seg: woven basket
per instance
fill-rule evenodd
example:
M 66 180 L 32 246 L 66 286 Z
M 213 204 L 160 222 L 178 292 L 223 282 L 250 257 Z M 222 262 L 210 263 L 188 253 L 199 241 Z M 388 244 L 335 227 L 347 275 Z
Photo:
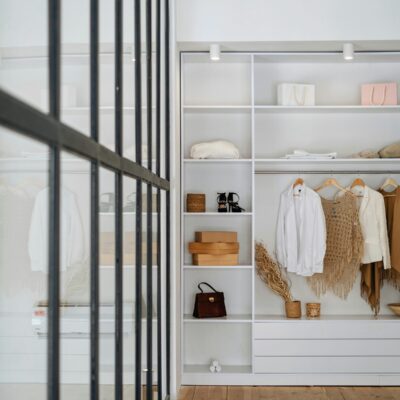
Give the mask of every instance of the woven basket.
M 191 193 L 187 194 L 187 212 L 205 212 L 206 210 L 206 198 L 205 194 L 194 194 Z
M 319 318 L 320 316 L 321 304 L 319 303 L 307 303 L 306 306 L 306 314 L 308 318 Z
M 293 301 L 289 302 L 285 302 L 285 306 L 286 316 L 288 318 L 301 318 L 301 302 L 299 301 Z

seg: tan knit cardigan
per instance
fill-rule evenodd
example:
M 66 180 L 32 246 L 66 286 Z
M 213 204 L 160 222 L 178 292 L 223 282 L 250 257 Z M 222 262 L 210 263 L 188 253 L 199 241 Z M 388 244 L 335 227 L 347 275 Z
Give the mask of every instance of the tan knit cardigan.
M 346 193 L 337 200 L 330 200 L 322 199 L 322 205 L 326 219 L 327 237 L 327 246 L 324 261 L 324 271 L 308 278 L 308 282 L 313 291 L 319 296 L 326 293 L 327 291 L 331 291 L 339 297 L 345 299 L 351 290 L 355 282 L 360 266 L 363 253 L 363 240 L 361 228 L 359 221 L 357 202 L 355 196 L 349 193 Z

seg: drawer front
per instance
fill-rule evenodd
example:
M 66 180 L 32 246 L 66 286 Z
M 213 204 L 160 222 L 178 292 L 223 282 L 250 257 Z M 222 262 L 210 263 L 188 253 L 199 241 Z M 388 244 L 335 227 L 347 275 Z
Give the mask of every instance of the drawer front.
M 395 339 L 400 338 L 400 321 L 315 321 L 311 320 L 309 321 L 256 323 L 254 327 L 254 334 L 255 339 Z
M 254 340 L 254 352 L 255 356 L 339 356 L 400 356 L 400 339 L 396 340 L 392 339 L 384 339 L 374 340 L 370 339 L 354 340 L 331 340 Z
M 377 374 L 395 374 L 400 373 L 400 357 L 255 357 L 254 366 L 255 373 L 286 374 L 317 374 L 329 373 L 333 374 L 338 373 L 342 374 L 351 373 L 355 373 L 362 374 L 366 373 Z

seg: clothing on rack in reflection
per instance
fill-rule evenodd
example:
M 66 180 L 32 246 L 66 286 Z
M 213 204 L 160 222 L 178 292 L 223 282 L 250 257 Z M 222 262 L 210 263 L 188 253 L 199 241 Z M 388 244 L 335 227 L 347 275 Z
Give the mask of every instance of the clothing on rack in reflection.
M 67 268 L 84 261 L 85 255 L 83 227 L 79 209 L 75 196 L 70 190 L 62 187 L 61 194 L 61 204 L 60 215 L 61 221 L 60 244 L 60 270 L 64 272 Z M 48 217 L 49 189 L 46 188 L 39 192 L 36 198 L 33 210 L 29 234 L 29 241 L 28 245 L 31 262 L 31 270 L 36 271 L 47 272 L 48 268 Z

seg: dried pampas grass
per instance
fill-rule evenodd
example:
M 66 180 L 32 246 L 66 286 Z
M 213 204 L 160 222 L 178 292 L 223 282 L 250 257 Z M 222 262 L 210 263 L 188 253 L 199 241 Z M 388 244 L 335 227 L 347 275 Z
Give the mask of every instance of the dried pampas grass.
M 256 241 L 256 266 L 257 272 L 262 281 L 275 293 L 284 299 L 285 303 L 286 302 L 294 301 L 290 292 L 290 284 L 287 278 L 283 273 L 281 268 L 277 262 L 271 257 L 266 248 L 262 243 Z

